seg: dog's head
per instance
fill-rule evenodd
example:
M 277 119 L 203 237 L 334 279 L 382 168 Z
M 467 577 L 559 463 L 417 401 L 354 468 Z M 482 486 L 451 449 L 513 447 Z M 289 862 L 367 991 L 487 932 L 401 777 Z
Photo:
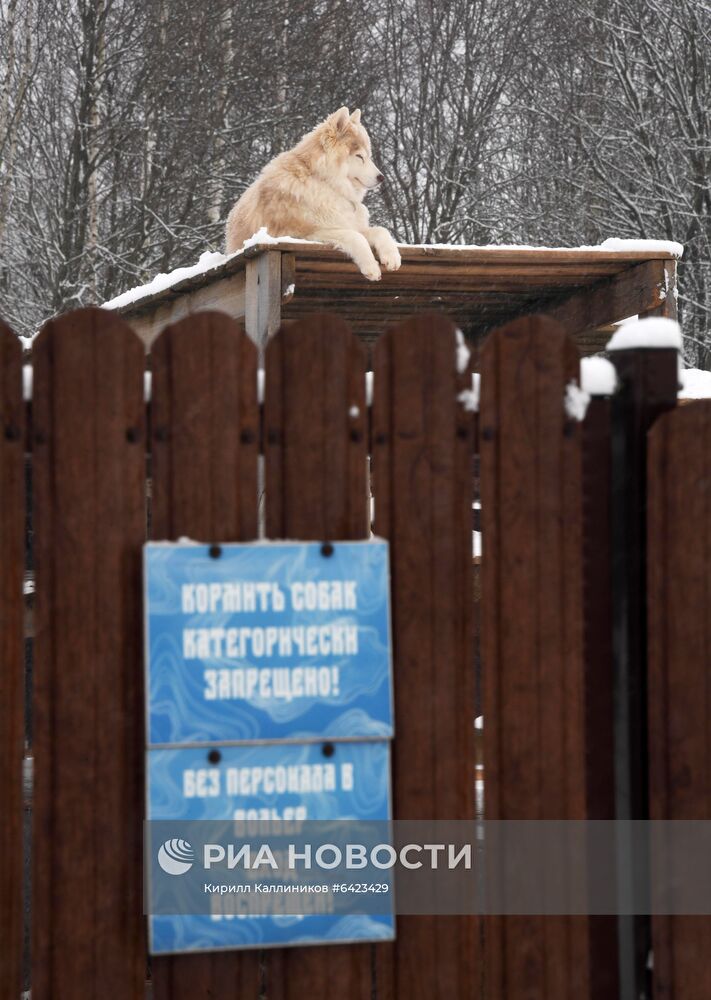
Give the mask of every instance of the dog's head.
M 337 168 L 343 180 L 351 186 L 355 195 L 359 200 L 363 198 L 367 191 L 376 188 L 384 179 L 379 169 L 372 160 L 370 137 L 361 123 L 361 113 L 358 108 L 351 114 L 347 107 L 342 107 L 326 119 L 318 128 L 317 133 L 329 163 Z

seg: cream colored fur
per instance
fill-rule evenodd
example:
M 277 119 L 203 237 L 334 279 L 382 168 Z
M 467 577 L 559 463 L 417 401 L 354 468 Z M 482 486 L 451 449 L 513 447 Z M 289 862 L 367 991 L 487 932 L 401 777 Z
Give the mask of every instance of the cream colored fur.
M 268 164 L 231 210 L 226 225 L 226 251 L 230 253 L 241 248 L 244 241 L 264 226 L 272 236 L 286 236 L 323 241 L 347 253 L 367 279 L 379 280 L 381 276 L 380 264 L 386 271 L 400 268 L 401 258 L 394 240 L 386 228 L 369 226 L 369 213 L 362 202 L 367 191 L 374 189 L 383 179 L 372 159 L 370 139 L 360 120 L 360 109 L 350 114 L 347 107 L 342 107 L 300 140 L 294 148 L 279 155 Z

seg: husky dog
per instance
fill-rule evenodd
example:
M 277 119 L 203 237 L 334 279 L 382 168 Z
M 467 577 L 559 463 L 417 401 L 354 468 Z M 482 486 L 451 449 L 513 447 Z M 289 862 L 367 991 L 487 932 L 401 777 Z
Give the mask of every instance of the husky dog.
M 369 226 L 369 214 L 362 202 L 366 193 L 378 186 L 384 178 L 372 160 L 370 139 L 360 120 L 362 115 L 359 109 L 350 114 L 348 107 L 342 107 L 300 140 L 294 148 L 279 155 L 268 164 L 231 210 L 226 225 L 226 249 L 228 253 L 241 249 L 243 242 L 264 226 L 272 236 L 282 235 L 325 242 L 347 253 L 365 277 L 374 281 L 381 278 L 381 267 L 391 271 L 400 268 L 401 260 L 395 241 L 385 228 Z

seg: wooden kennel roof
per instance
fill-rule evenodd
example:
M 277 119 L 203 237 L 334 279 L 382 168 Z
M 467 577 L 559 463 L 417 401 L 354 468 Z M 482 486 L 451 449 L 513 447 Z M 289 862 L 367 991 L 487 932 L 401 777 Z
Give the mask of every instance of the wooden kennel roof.
M 368 282 L 344 254 L 327 246 L 305 241 L 288 240 L 256 243 L 215 267 L 117 308 L 149 344 L 165 325 L 195 311 L 213 307 L 243 320 L 248 331 L 261 343 L 283 323 L 319 310 L 331 310 L 344 316 L 363 339 L 370 342 L 392 323 L 418 311 L 435 309 L 447 312 L 473 341 L 486 331 L 524 313 L 545 311 L 561 321 L 577 337 L 584 354 L 604 346 L 596 329 L 635 314 L 652 312 L 669 315 L 675 312 L 676 255 L 657 244 L 616 250 L 581 248 L 400 246 L 403 264 L 397 272 L 384 272 L 380 282 Z

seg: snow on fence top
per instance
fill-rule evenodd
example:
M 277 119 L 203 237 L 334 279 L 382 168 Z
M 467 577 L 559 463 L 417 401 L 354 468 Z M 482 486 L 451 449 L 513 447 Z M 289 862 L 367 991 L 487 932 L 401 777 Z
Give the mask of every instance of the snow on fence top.
M 682 337 L 679 325 L 676 321 L 665 317 L 649 317 L 625 322 L 619 326 L 606 346 L 606 351 L 613 351 L 640 348 L 670 348 L 678 350 L 682 350 Z
M 324 244 L 285 236 L 273 237 L 265 229 L 261 229 L 244 243 L 243 249 L 229 255 L 208 251 L 202 254 L 196 264 L 178 268 L 166 274 L 158 274 L 149 282 L 126 291 L 103 304 L 103 308 L 114 310 L 124 309 L 190 279 L 205 275 L 244 255 L 247 251 L 272 245 L 293 244 L 307 250 L 309 246 L 318 247 Z M 532 254 L 555 253 L 577 253 L 663 256 L 678 258 L 683 255 L 683 245 L 672 241 L 642 240 L 611 238 L 596 246 L 564 247 L 549 247 L 518 244 L 467 245 L 459 244 L 398 244 L 401 249 L 456 252 L 486 251 L 492 254 L 527 251 Z
M 596 356 L 581 359 L 581 389 L 590 396 L 599 395 L 612 395 L 615 391 L 617 383 L 617 377 L 615 368 L 609 360 Z

